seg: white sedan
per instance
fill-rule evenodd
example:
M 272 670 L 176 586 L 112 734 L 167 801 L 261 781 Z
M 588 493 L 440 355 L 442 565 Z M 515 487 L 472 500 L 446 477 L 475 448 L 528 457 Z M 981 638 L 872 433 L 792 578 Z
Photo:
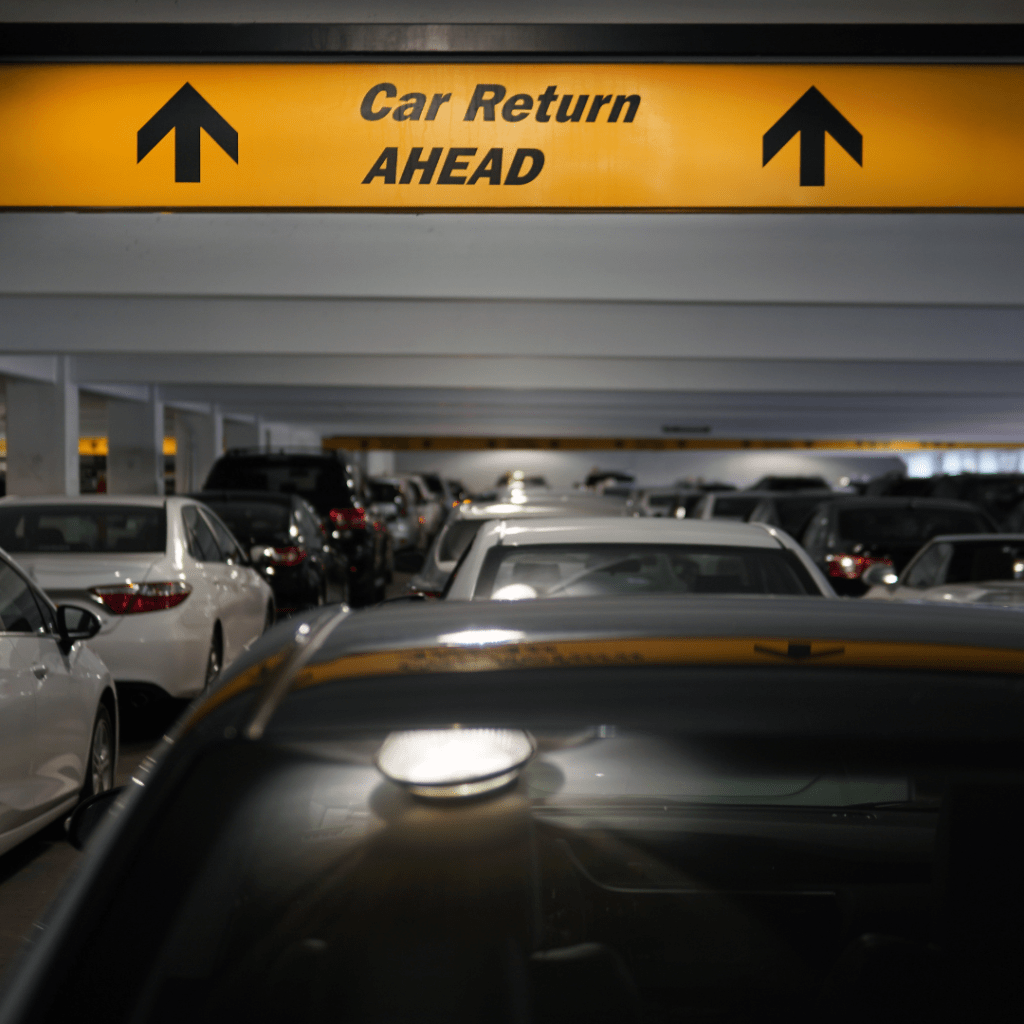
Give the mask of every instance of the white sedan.
M 117 684 L 143 694 L 155 688 L 174 697 L 192 697 L 200 692 L 274 621 L 273 594 L 220 519 L 199 502 L 182 497 L 91 496 L 50 498 L 7 498 L 0 501 L 0 546 L 12 553 L 55 603 L 89 607 L 100 617 L 101 630 L 89 644 L 108 666 Z
M 118 708 L 115 687 L 103 662 L 80 640 L 89 638 L 100 624 L 92 612 L 69 608 L 57 609 L 16 565 L 0 554 L 0 855 L 71 809 L 81 799 L 112 788 L 116 763 Z
M 607 595 L 686 594 L 809 595 L 835 597 L 834 591 L 800 546 L 781 530 L 759 524 L 650 518 L 587 518 L 526 522 L 495 521 L 482 527 L 457 570 L 447 593 L 448 600 L 514 600 Z

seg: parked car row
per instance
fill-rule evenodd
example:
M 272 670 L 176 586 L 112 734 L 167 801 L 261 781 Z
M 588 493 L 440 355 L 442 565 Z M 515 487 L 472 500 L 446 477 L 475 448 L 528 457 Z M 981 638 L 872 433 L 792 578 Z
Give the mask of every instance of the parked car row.
M 0 508 L 0 851 L 70 810 L 67 833 L 87 858 L 0 1005 L 1 1024 L 58 1021 L 96 1005 L 105 1021 L 280 1019 L 345 1011 L 361 1019 L 493 1019 L 515 1006 L 517 1019 L 858 1019 L 881 1004 L 891 1020 L 988 1018 L 1014 983 L 992 968 L 993 940 L 1017 951 L 1020 906 L 1014 858 L 1024 649 L 1017 616 L 997 606 L 1024 606 L 1024 534 L 1002 534 L 984 509 L 938 497 L 850 495 L 824 489 L 559 491 L 514 477 L 480 501 L 419 473 L 366 480 L 338 454 L 230 453 L 216 464 L 206 491 L 172 498 L 5 499 Z M 124 793 L 113 792 L 120 684 L 199 698 Z M 372 604 L 393 550 L 428 549 L 409 601 L 352 611 L 351 588 Z M 985 884 L 986 925 L 976 928 L 978 885 Z M 119 964 L 121 983 L 107 986 L 108 964 Z M 295 613 L 264 635 L 280 611 Z

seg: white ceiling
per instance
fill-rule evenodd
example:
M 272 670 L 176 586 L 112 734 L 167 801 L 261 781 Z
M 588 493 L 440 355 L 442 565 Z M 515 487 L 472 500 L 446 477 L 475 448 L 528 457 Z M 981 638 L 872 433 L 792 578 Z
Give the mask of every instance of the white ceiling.
M 885 23 L 980 23 L 1021 21 L 1019 0 L 843 0 L 633 0 L 629 4 L 616 0 L 503 0 L 499 3 L 483 0 L 248 0 L 84 0 L 0 0 L 0 21 L 143 22 L 199 23 L 204 22 L 420 23 L 489 23 L 520 24 L 543 23 L 805 23 L 846 22 Z
M 577 215 L 529 214 L 140 214 L 0 213 L 0 349 L 8 372 L 50 374 L 53 353 L 72 354 L 78 379 L 86 388 L 157 384 L 171 401 L 216 403 L 231 414 L 258 414 L 338 433 L 515 434 L 658 436 L 666 424 L 707 424 L 718 437 L 902 437 L 1024 441 L 1020 396 L 1024 391 L 1024 214 Z

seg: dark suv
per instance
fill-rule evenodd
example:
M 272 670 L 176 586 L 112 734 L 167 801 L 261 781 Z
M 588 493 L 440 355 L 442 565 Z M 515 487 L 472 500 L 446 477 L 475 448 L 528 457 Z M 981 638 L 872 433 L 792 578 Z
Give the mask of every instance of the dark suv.
M 346 556 L 349 567 L 349 595 L 354 606 L 376 603 L 384 599 L 389 567 L 387 528 L 385 522 L 370 511 L 371 503 L 360 468 L 345 461 L 345 452 L 236 449 L 230 451 L 215 462 L 204 485 L 206 491 L 242 490 L 297 494 L 306 499 L 323 519 L 328 541 Z

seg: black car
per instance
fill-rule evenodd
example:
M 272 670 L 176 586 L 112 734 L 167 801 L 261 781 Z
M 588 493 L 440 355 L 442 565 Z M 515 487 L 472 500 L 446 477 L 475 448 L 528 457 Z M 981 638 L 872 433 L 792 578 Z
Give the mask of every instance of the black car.
M 332 601 L 343 602 L 347 600 L 347 566 L 343 555 L 337 554 L 326 543 L 324 527 L 312 506 L 298 495 L 276 494 L 263 491 L 206 491 L 191 496 L 214 510 L 227 525 L 249 555 L 253 564 L 273 590 L 279 617 Z
M 8 981 L 0 1024 L 321 1024 L 621 1024 L 696 1021 L 718 1024 L 985 1024 L 1021 1020 L 1024 898 L 1019 835 L 1024 803 L 1024 644 L 1018 612 L 793 598 L 707 597 L 698 603 L 684 597 L 543 602 L 419 603 L 349 614 L 325 608 L 274 627 L 192 708 L 122 793 L 102 795 L 73 814 L 68 835 L 86 854 Z
M 983 510 L 969 503 L 926 498 L 872 497 L 850 496 L 834 498 L 820 505 L 813 513 L 801 539 L 804 548 L 829 578 L 837 593 L 848 596 L 862 596 L 869 589 L 860 579 L 867 568 L 876 563 L 891 565 L 898 574 L 917 551 L 931 538 L 943 534 L 967 534 L 996 532 L 996 524 Z
M 299 495 L 310 503 L 324 522 L 329 544 L 338 548 L 347 560 L 349 573 L 349 596 L 353 605 L 360 606 L 379 602 L 384 599 L 389 569 L 388 535 L 385 522 L 373 513 L 360 467 L 346 461 L 344 452 L 237 449 L 228 452 L 215 462 L 204 485 L 204 491 L 262 491 Z

